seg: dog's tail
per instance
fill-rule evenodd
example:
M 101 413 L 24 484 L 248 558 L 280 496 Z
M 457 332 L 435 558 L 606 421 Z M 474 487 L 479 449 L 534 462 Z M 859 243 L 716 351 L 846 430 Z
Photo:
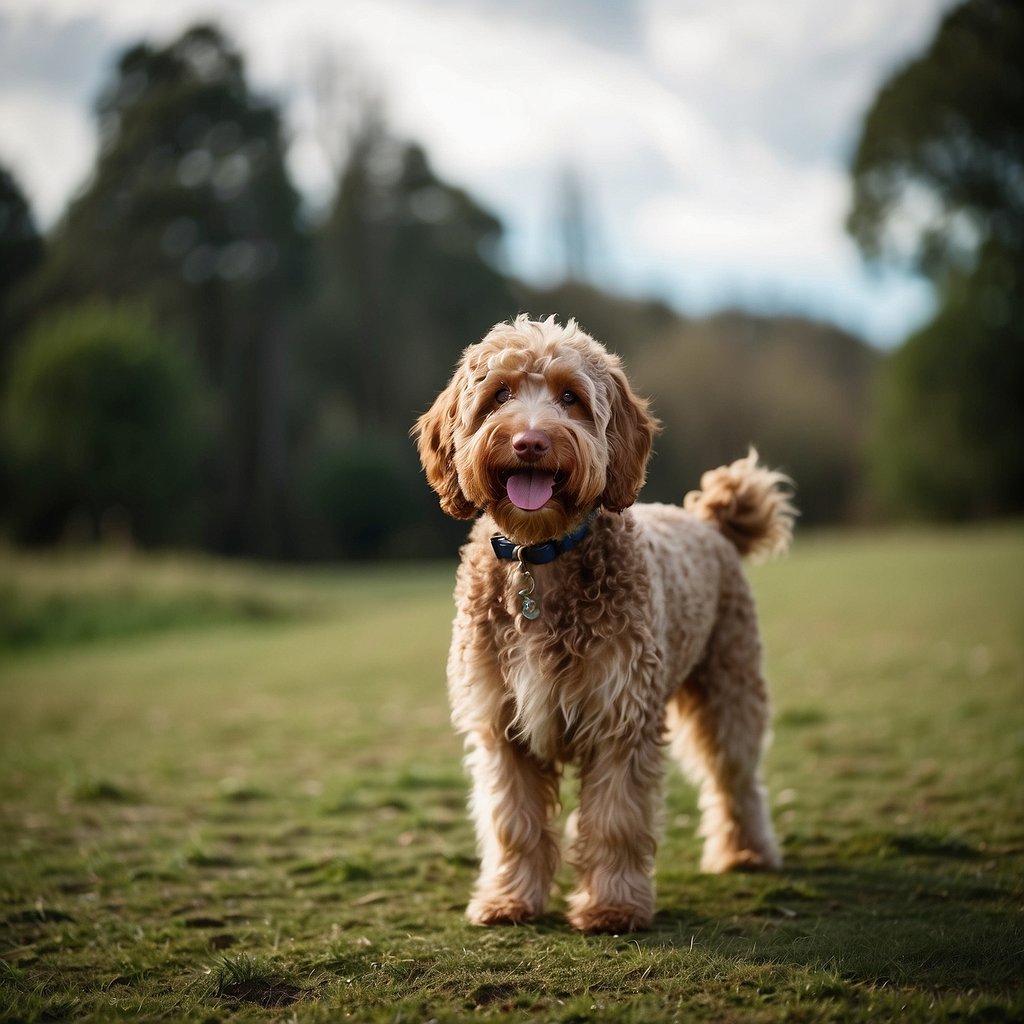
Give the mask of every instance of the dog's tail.
M 792 535 L 794 519 L 798 513 L 791 501 L 791 480 L 782 473 L 770 470 L 759 464 L 756 450 L 751 448 L 746 458 L 704 473 L 701 479 L 701 489 L 687 494 L 684 501 L 686 510 L 716 526 L 723 535 L 735 544 L 741 555 L 757 558 L 782 553 L 788 548 Z

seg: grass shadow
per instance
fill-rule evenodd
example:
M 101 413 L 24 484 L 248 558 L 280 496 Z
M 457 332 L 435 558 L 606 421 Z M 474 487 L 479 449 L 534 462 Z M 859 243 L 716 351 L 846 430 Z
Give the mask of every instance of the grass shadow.
M 877 836 L 875 860 L 850 863 L 847 851 L 834 862 L 792 860 L 780 874 L 709 881 L 711 893 L 693 884 L 695 910 L 673 907 L 679 892 L 663 888 L 655 926 L 638 941 L 651 945 L 700 946 L 753 962 L 829 972 L 848 983 L 936 991 L 978 991 L 1003 995 L 1024 993 L 1020 965 L 1024 942 L 1020 875 L 961 842 L 928 835 Z M 713 901 L 719 912 L 707 913 L 704 908 Z

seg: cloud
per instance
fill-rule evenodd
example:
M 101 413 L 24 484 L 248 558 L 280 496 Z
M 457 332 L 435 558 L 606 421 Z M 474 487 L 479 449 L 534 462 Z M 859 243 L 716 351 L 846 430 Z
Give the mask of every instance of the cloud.
M 89 16 L 56 22 L 37 10 L 21 13 L 0 11 L 0 92 L 32 88 L 48 95 L 64 98 L 74 104 L 80 101 L 83 91 L 96 83 L 115 44 L 99 19 Z
M 864 114 L 881 80 L 925 42 L 943 10 L 952 6 L 955 0 L 902 0 L 897 8 L 883 0 L 868 0 L 844 5 L 823 4 L 818 0 L 735 0 L 727 5 L 708 0 L 650 0 L 646 25 L 648 50 L 653 68 L 709 115 L 724 133 L 744 130 L 800 159 L 829 158 L 844 162 Z
M 10 89 L 0 91 L 0 160 L 11 169 L 29 200 L 38 223 L 44 227 L 55 220 L 72 194 L 82 185 L 95 151 L 95 135 L 87 117 L 64 100 L 30 89 Z M 61 159 L 61 152 L 73 155 L 72 159 Z

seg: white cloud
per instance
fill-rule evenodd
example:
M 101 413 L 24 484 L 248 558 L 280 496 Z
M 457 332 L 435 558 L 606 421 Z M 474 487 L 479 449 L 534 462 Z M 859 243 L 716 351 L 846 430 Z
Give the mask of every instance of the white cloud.
M 53 223 L 70 197 L 84 182 L 95 151 L 95 134 L 87 114 L 59 99 L 34 91 L 7 90 L 0 93 L 0 160 L 10 167 L 30 202 L 37 221 L 43 225 Z
M 901 0 L 898 5 L 875 0 L 840 5 L 812 0 L 732 0 L 728 5 L 711 0 L 648 0 L 646 34 L 652 68 L 701 107 L 723 131 L 731 132 L 742 126 L 777 145 L 800 154 L 841 159 L 852 142 L 860 118 L 883 77 L 926 42 L 942 10 L 955 0 Z

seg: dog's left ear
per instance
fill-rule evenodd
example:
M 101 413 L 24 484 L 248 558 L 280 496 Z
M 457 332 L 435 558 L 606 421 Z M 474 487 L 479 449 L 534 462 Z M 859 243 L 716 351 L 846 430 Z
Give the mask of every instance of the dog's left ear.
M 655 435 L 661 427 L 658 421 L 649 411 L 648 402 L 635 394 L 622 370 L 617 366 L 610 368 L 611 386 L 611 413 L 606 435 L 609 447 L 609 464 L 605 491 L 601 503 L 608 509 L 618 512 L 635 502 L 646 478 L 646 470 Z
M 478 510 L 466 497 L 460 486 L 455 465 L 455 429 L 458 422 L 460 401 L 468 386 L 468 375 L 461 365 L 446 388 L 440 393 L 430 409 L 418 419 L 411 432 L 416 440 L 420 459 L 428 482 L 438 495 L 442 510 L 456 519 L 472 519 Z

